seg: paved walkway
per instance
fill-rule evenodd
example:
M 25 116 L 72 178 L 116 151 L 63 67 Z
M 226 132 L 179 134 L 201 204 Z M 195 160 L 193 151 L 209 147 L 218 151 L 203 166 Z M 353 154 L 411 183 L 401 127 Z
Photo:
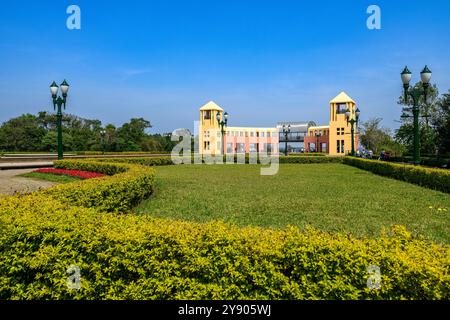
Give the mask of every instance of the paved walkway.
M 22 193 L 20 194 L 28 193 L 53 186 L 59 183 L 22 177 L 16 176 L 18 175 L 30 172 L 35 169 L 21 169 L 19 170 L 0 170 L 0 194 L 5 195 L 11 195 L 17 193 Z
M 39 162 L 8 162 L 0 163 L 0 170 L 22 169 L 35 168 L 40 168 L 51 167 L 53 166 L 53 162 L 49 161 L 41 161 Z

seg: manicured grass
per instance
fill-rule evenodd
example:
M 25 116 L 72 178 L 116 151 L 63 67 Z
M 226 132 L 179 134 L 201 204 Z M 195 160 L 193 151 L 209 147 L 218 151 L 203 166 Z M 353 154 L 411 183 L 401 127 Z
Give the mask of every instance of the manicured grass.
M 202 222 L 213 220 L 223 220 L 233 222 L 241 226 L 249 225 L 280 228 L 293 225 L 303 228 L 309 224 L 323 230 L 350 233 L 356 236 L 377 237 L 383 228 L 388 228 L 394 224 L 406 225 L 409 230 L 426 236 L 436 241 L 450 243 L 450 195 L 399 181 L 378 176 L 356 168 L 340 164 L 282 164 L 278 174 L 274 176 L 261 176 L 258 165 L 190 165 L 157 167 L 157 184 L 155 193 L 134 211 L 138 213 L 146 213 L 154 216 Z
M 81 178 L 71 176 L 67 175 L 58 175 L 46 173 L 32 172 L 24 174 L 23 174 L 19 176 L 30 178 L 44 180 L 52 182 L 63 183 L 68 183 L 70 182 L 82 180 Z

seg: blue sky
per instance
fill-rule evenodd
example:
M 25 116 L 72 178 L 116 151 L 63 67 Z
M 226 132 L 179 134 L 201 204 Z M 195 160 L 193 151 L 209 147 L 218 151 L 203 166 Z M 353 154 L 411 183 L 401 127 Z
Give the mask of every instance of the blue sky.
M 406 63 L 413 73 L 413 80 L 419 79 L 419 73 L 426 63 L 433 72 L 432 81 L 437 83 L 441 93 L 450 89 L 450 0 L 418 1 L 409 0 L 383 1 L 348 0 L 344 1 L 263 1 L 228 0 L 102 1 L 5 1 L 0 4 L 0 122 L 23 113 L 35 113 L 41 110 L 52 110 L 48 86 L 55 79 L 59 84 L 65 77 L 71 85 L 68 112 L 84 117 L 101 119 L 103 123 L 121 124 L 133 117 L 144 117 L 153 123 L 152 132 L 168 132 L 181 127 L 191 128 L 198 115 L 198 107 L 212 99 L 230 112 L 230 125 L 257 126 L 274 126 L 277 121 L 313 120 L 320 125 L 328 122 L 328 101 L 344 89 L 359 105 L 363 121 L 375 117 L 383 118 L 383 126 L 395 128 L 401 111 L 396 102 L 402 90 L 399 74 Z M 370 30 L 366 27 L 367 7 L 376 3 L 381 9 L 382 30 Z M 66 29 L 67 7 L 76 3 L 81 9 L 81 30 Z

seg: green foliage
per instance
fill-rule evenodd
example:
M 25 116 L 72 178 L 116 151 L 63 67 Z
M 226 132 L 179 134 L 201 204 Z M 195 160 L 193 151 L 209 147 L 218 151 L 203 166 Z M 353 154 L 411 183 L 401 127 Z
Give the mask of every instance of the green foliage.
M 422 97 L 419 102 L 420 110 L 419 126 L 420 138 L 420 152 L 423 154 L 431 154 L 441 156 L 450 153 L 450 91 L 440 97 L 436 85 L 429 87 L 428 102 L 425 102 Z M 412 99 L 409 97 L 406 103 L 403 96 L 399 98 L 398 104 L 404 105 L 402 119 L 401 117 L 402 124 L 396 132 L 395 139 L 400 143 L 404 145 L 408 153 L 413 154 L 413 136 Z M 416 84 L 419 88 L 423 85 L 420 82 Z
M 98 162 L 119 163 L 125 163 L 136 164 L 146 166 L 153 166 L 172 165 L 173 163 L 171 157 L 167 156 L 157 157 L 152 157 L 137 157 L 129 158 L 125 157 L 121 158 L 110 158 L 96 159 L 94 160 Z M 90 161 L 90 159 L 87 160 Z
M 375 160 L 362 159 L 351 157 L 344 157 L 344 164 L 350 165 L 381 175 L 415 184 L 432 189 L 448 193 L 450 193 L 450 171 L 443 169 L 435 169 L 412 165 L 392 163 Z
M 324 163 L 342 163 L 342 157 L 322 156 L 305 156 L 301 155 L 303 156 L 280 156 L 279 160 L 281 164 L 282 163 L 292 163 L 303 164 Z
M 390 130 L 385 128 L 379 127 L 382 120 L 381 118 L 374 118 L 362 123 L 360 130 L 360 135 L 359 135 L 361 143 L 367 150 L 372 150 L 374 154 L 379 154 L 383 150 L 390 153 L 394 155 L 399 155 L 403 153 L 404 147 L 392 138 Z
M 218 222 L 200 224 L 151 218 L 147 216 L 100 214 L 94 209 L 69 206 L 38 193 L 30 196 L 0 198 L 0 299 L 450 299 L 450 250 L 448 246 L 437 245 L 420 238 L 414 238 L 401 226 L 377 239 L 357 239 L 344 235 L 324 233 L 311 228 L 302 233 L 295 228 L 277 231 L 257 228 L 241 228 Z M 67 270 L 70 265 L 77 265 L 81 272 L 81 290 L 70 290 L 67 286 Z M 373 264 L 381 269 L 381 289 L 372 291 L 366 286 L 370 275 L 366 269 Z
M 294 157 L 294 156 L 307 157 L 318 157 L 323 156 L 323 157 L 327 156 L 327 153 L 313 152 L 308 152 L 304 153 L 290 153 L 289 156 Z
M 96 178 L 73 183 L 60 185 L 47 189 L 43 193 L 68 204 L 86 207 L 95 207 L 98 211 L 122 213 L 128 211 L 138 204 L 152 193 L 153 189 L 155 174 L 153 169 L 129 164 L 121 164 L 90 161 L 69 161 L 55 161 L 55 168 L 88 171 L 112 175 L 111 177 Z
M 46 130 L 40 126 L 39 118 L 30 114 L 25 114 L 17 118 L 12 119 L 4 123 L 0 128 L 0 150 L 8 151 L 21 150 L 26 146 L 28 151 L 39 151 L 41 142 L 46 133 Z
M 443 95 L 438 104 L 437 109 L 436 116 L 432 120 L 437 132 L 438 140 L 438 148 L 439 154 L 450 154 L 450 89 L 449 92 Z
M 65 151 L 95 151 L 110 152 L 133 151 L 172 151 L 173 145 L 170 135 L 148 134 L 144 131 L 151 127 L 150 122 L 142 118 L 134 118 L 117 129 L 113 124 L 106 125 L 103 129 L 101 121 L 97 120 L 84 119 L 70 114 L 64 114 L 62 119 L 63 127 L 63 143 Z M 55 151 L 57 147 L 56 115 L 52 113 L 39 112 L 37 116 L 27 114 L 11 119 L 0 126 L 0 151 Z

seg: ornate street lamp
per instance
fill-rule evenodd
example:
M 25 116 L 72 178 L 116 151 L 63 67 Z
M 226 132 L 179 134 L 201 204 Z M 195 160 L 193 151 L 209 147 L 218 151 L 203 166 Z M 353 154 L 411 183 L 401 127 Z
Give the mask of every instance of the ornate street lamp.
M 321 135 L 319 131 L 316 131 L 315 135 L 316 139 L 316 149 L 315 147 L 316 151 L 315 149 L 316 152 L 320 152 L 319 149 L 319 138 Z
M 59 86 L 54 82 L 50 85 L 50 89 L 53 102 L 54 109 L 55 111 L 57 107 L 57 142 L 58 160 L 63 160 L 63 152 L 62 129 L 62 107 L 66 108 L 67 92 L 68 94 L 69 84 L 64 80 Z M 62 99 L 58 94 L 58 89 L 60 89 L 62 94 Z
M 285 156 L 289 155 L 288 154 L 288 134 L 289 134 L 291 130 L 291 126 L 290 124 L 286 127 L 284 124 L 282 127 L 282 131 L 284 135 L 285 139 Z
M 417 86 L 410 88 L 410 83 L 412 75 L 406 66 L 401 75 L 401 79 L 403 83 L 405 103 L 406 105 L 409 96 L 410 98 L 411 96 L 413 103 L 412 111 L 413 115 L 414 137 L 414 151 L 413 160 L 416 165 L 420 164 L 420 146 L 419 125 L 420 105 L 419 107 L 420 98 L 423 97 L 425 102 L 427 101 L 427 96 L 430 84 L 432 73 L 426 65 L 420 74 L 421 78 L 422 88 Z
M 220 112 L 217 112 L 216 117 L 216 118 L 221 129 L 222 141 L 223 156 L 224 155 L 226 154 L 226 147 L 224 141 L 225 133 L 225 129 L 227 125 L 228 118 L 228 114 L 226 111 L 223 115 L 223 119 L 221 119 Z
M 106 131 L 105 129 L 101 129 L 100 131 L 101 141 L 102 149 L 102 153 L 105 154 L 106 144 Z
M 351 156 L 355 156 L 355 142 L 354 138 L 355 130 L 355 124 L 357 127 L 358 121 L 359 123 L 360 111 L 358 107 L 355 112 L 355 117 L 352 117 L 350 109 L 347 108 L 345 112 L 346 119 L 347 123 L 347 125 L 350 124 L 351 126 Z

